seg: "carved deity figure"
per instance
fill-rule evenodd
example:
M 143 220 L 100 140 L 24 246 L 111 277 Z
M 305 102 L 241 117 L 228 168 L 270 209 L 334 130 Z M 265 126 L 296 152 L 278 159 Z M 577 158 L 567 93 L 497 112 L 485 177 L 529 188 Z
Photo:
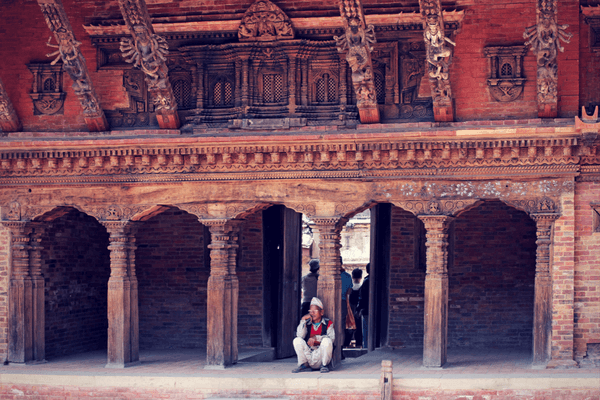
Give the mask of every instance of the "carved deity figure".
M 149 89 L 163 89 L 167 87 L 168 77 L 168 68 L 166 65 L 166 57 L 168 53 L 168 43 L 164 37 L 152 33 L 143 25 L 137 25 L 133 26 L 134 38 L 122 38 L 120 49 L 127 63 L 134 63 L 134 67 L 138 67 L 145 73 L 148 78 Z
M 273 39 L 278 37 L 293 38 L 294 34 L 289 18 L 275 5 L 268 1 L 258 1 L 248 9 L 242 20 L 238 30 L 238 37 L 241 39 L 250 39 L 254 38 Z
M 556 21 L 556 0 L 550 0 L 538 5 L 538 24 L 526 28 L 523 37 L 527 40 L 525 45 L 531 45 L 531 50 L 536 54 L 538 71 L 537 69 L 538 103 L 557 103 L 557 67 L 556 60 L 558 51 L 564 52 L 564 48 L 560 45 L 560 40 L 570 44 L 571 34 L 566 32 L 568 25 L 558 25 Z

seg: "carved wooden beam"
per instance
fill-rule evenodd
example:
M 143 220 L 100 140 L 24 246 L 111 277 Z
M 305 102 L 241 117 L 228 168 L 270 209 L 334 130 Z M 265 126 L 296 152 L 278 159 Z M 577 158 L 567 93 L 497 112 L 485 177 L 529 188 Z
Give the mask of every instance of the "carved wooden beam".
M 4 132 L 12 132 L 21 130 L 22 126 L 18 117 L 13 107 L 9 97 L 7 93 L 4 88 L 2 81 L 0 79 L 0 130 Z
M 444 27 L 443 14 L 441 8 L 440 0 L 420 0 L 419 2 L 424 28 L 424 39 L 426 47 L 426 60 L 428 75 L 432 92 L 434 115 L 435 121 L 446 122 L 450 122 L 454 120 L 453 101 L 449 76 L 449 67 L 452 61 L 452 56 L 453 52 L 449 44 L 456 45 L 453 41 L 446 37 L 444 33 Z
M 557 0 L 536 0 L 536 25 L 531 26 L 526 28 L 523 37 L 528 40 L 524 45 L 531 45 L 531 49 L 536 56 L 537 62 L 537 80 L 538 116 L 541 118 L 553 118 L 557 117 L 558 94 L 557 89 L 558 78 L 557 51 L 565 52 L 560 43 L 561 40 L 569 44 L 572 34 L 566 32 L 567 25 L 557 25 Z
M 145 73 L 149 91 L 156 111 L 159 126 L 164 129 L 177 129 L 180 125 L 179 117 L 177 111 L 177 103 L 168 76 L 168 68 L 166 64 L 166 57 L 168 53 L 168 44 L 165 38 L 155 33 L 146 7 L 145 0 L 118 0 L 121 12 L 133 38 L 122 38 L 121 43 L 121 50 L 126 61 L 141 69 Z
M 363 9 L 360 0 L 340 0 L 339 4 L 341 16 L 344 24 L 345 34 L 341 36 L 334 36 L 338 51 L 345 54 L 352 71 L 352 80 L 357 102 L 361 123 L 376 123 L 381 120 L 377 106 L 377 100 L 371 56 L 373 45 L 376 41 L 373 25 L 366 25 Z
M 54 65 L 60 58 L 62 60 L 64 69 L 70 76 L 74 82 L 72 87 L 80 102 L 83 109 L 84 118 L 90 131 L 106 131 L 110 129 L 95 92 L 88 71 L 85 59 L 78 47 L 82 44 L 76 40 L 73 31 L 66 14 L 61 0 L 37 0 L 50 30 L 53 32 L 57 45 L 51 44 L 49 39 L 47 46 L 58 49 L 52 53 L 48 54 L 49 57 L 56 56 L 55 60 L 50 64 Z

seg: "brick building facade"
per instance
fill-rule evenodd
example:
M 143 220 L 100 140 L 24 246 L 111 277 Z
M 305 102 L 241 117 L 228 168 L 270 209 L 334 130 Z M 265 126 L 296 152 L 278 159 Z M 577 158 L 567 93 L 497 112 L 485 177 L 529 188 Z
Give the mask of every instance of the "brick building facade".
M 274 347 L 278 357 L 289 357 L 292 331 L 298 320 L 302 214 L 308 217 L 318 238 L 321 267 L 319 295 L 341 329 L 340 232 L 350 217 L 371 208 L 371 279 L 370 347 L 423 347 L 423 366 L 438 367 L 446 363 L 446 348 L 489 346 L 531 349 L 535 366 L 577 367 L 592 347 L 600 345 L 600 146 L 597 107 L 600 103 L 600 6 L 597 1 L 366 1 L 340 1 L 341 5 L 312 1 L 250 1 L 194 2 L 179 0 L 39 0 L 1 2 L 0 44 L 0 361 L 24 363 L 106 348 L 110 367 L 134 366 L 144 348 L 207 348 L 208 365 L 223 367 L 237 362 L 238 346 Z

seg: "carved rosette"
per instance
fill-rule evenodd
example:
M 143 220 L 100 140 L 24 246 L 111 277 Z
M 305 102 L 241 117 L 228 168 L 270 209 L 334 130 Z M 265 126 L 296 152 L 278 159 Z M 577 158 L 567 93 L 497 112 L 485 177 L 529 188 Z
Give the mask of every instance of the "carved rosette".
M 345 34 L 341 36 L 334 36 L 338 52 L 346 54 L 346 59 L 352 71 L 352 80 L 361 122 L 366 123 L 377 123 L 380 119 L 377 103 L 377 97 L 374 80 L 373 66 L 371 56 L 373 45 L 376 41 L 373 25 L 366 25 L 363 9 L 360 0 L 339 0 L 340 13 L 344 24 Z
M 145 73 L 148 89 L 158 116 L 159 125 L 163 128 L 175 129 L 179 127 L 179 118 L 177 112 L 177 104 L 169 78 L 169 72 L 167 64 L 168 44 L 165 38 L 155 33 L 144 0 L 118 0 L 121 12 L 133 38 L 122 38 L 120 49 L 126 62 L 133 63 L 134 67 L 139 68 Z
M 267 0 L 258 0 L 247 10 L 242 19 L 238 31 L 238 37 L 240 41 L 254 41 L 258 40 L 263 41 L 287 39 L 294 39 L 294 32 L 290 19 L 278 6 Z
M 426 61 L 428 73 L 432 94 L 434 109 L 434 117 L 436 121 L 453 121 L 453 104 L 451 88 L 449 77 L 449 67 L 452 61 L 453 50 L 448 44 L 455 45 L 453 41 L 445 36 L 443 16 L 440 0 L 419 0 L 421 14 L 423 19 L 424 34 L 424 40 L 426 47 Z
M 560 45 L 560 40 L 569 44 L 572 34 L 566 32 L 568 25 L 558 25 L 557 20 L 557 0 L 536 0 L 536 24 L 525 29 L 523 36 L 527 40 L 525 45 L 531 45 L 531 49 L 535 54 L 537 61 L 537 83 L 538 113 L 539 117 L 553 118 L 557 116 L 557 112 L 558 94 L 557 90 L 558 74 L 558 66 L 556 60 L 558 51 L 564 52 L 564 48 Z
M 80 102 L 86 122 L 90 131 L 103 131 L 109 129 L 104 113 L 101 108 L 90 78 L 85 59 L 78 47 L 82 44 L 76 40 L 71 26 L 67 17 L 61 0 L 37 0 L 50 30 L 53 32 L 57 45 L 51 44 L 49 39 L 47 46 L 58 49 L 46 56 L 51 57 L 57 56 L 51 63 L 52 66 L 60 59 L 63 63 L 63 68 L 69 75 L 74 82 L 72 87 Z
M 0 82 L 0 127 L 1 131 L 5 132 L 9 132 L 18 131 L 21 129 L 21 124 L 19 119 L 14 109 L 11 101 L 7 93 L 1 79 Z

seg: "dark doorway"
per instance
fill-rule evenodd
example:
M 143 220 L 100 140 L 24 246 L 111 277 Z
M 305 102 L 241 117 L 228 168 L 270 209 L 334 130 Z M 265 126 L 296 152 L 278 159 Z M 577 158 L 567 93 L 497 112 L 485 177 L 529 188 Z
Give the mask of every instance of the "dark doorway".
M 277 205 L 263 211 L 263 226 L 264 238 L 263 245 L 264 263 L 263 342 L 275 348 L 277 358 L 289 357 L 295 355 L 292 344 L 299 318 L 300 306 L 301 252 L 301 241 L 302 215 L 281 205 Z

